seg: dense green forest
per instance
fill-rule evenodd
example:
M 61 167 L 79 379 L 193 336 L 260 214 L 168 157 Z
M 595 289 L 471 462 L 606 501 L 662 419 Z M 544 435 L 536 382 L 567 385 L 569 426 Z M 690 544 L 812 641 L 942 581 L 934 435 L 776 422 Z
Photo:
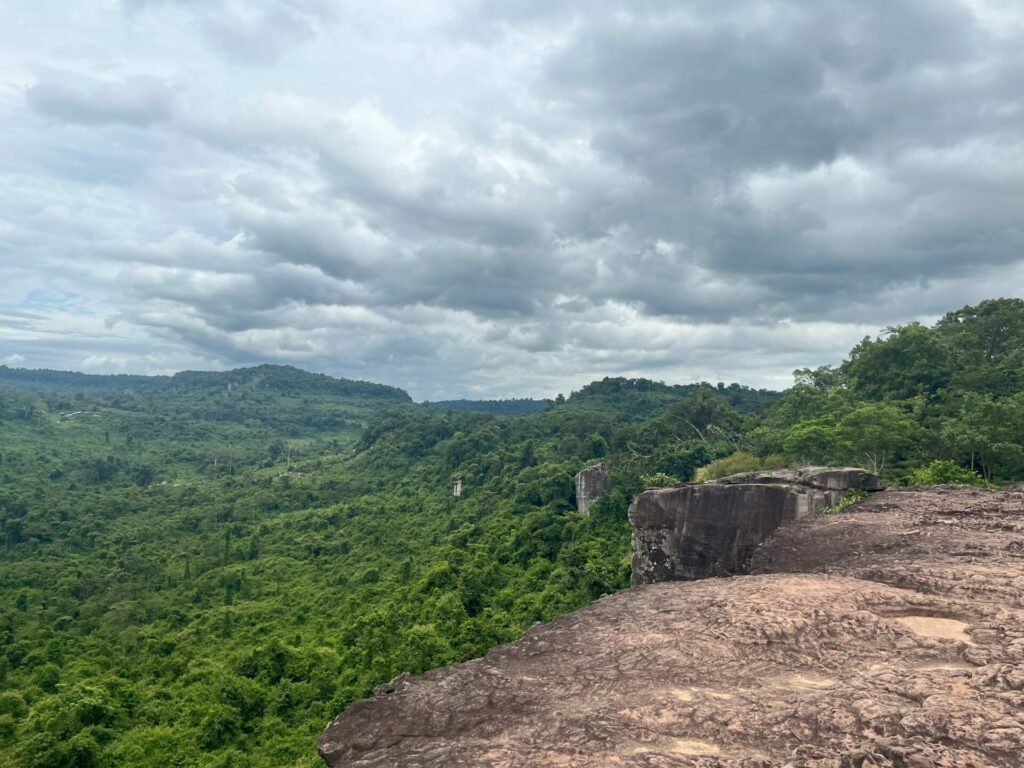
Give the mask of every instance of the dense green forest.
M 796 384 L 781 395 L 734 385 L 668 385 L 643 379 L 605 379 L 536 409 L 521 405 L 418 406 L 401 390 L 274 366 L 169 377 L 96 377 L 0 368 L 0 763 L 25 768 L 112 766 L 317 766 L 313 743 L 328 719 L 393 676 L 472 658 L 542 622 L 628 584 L 628 503 L 640 489 L 744 468 L 813 462 L 866 464 L 894 483 L 954 479 L 983 483 L 1024 478 L 1024 301 L 999 299 L 950 313 L 931 327 L 911 323 L 859 343 L 841 365 L 796 371 Z M 611 460 L 614 486 L 585 519 L 575 512 L 572 475 L 592 461 Z M 448 494 L 455 474 L 466 480 L 461 498 Z
M 478 413 L 512 416 L 527 415 L 545 410 L 551 406 L 552 401 L 523 398 L 514 398 L 505 400 L 468 400 L 464 399 L 430 402 L 423 403 L 424 405 L 437 411 L 447 412 Z

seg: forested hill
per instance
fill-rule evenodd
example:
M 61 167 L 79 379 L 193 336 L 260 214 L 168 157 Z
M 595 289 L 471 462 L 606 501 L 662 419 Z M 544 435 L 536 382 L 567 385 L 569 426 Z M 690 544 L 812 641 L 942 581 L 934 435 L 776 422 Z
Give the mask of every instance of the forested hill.
M 352 439 L 370 419 L 390 409 L 411 406 L 413 400 L 401 389 L 367 382 L 337 379 L 287 366 L 263 365 L 222 372 L 185 372 L 167 376 L 94 375 L 58 371 L 14 369 L 0 366 L 0 410 L 11 410 L 18 398 L 32 408 L 73 415 L 77 421 L 98 419 L 134 440 L 150 443 L 154 438 L 180 442 L 208 443 L 212 452 L 225 451 L 233 446 L 243 448 L 254 440 L 264 445 L 277 438 Z
M 517 637 L 534 621 L 545 621 L 628 584 L 628 501 L 642 487 L 757 467 L 813 462 L 872 464 L 891 484 L 954 480 L 981 484 L 1024 478 L 1024 301 L 998 300 L 952 312 L 932 327 L 911 323 L 865 340 L 838 366 L 798 371 L 796 385 L 778 396 L 734 386 L 688 385 L 686 389 L 622 378 L 597 382 L 537 413 L 511 417 L 413 405 L 403 393 L 335 395 L 316 375 L 297 373 L 295 386 L 197 373 L 200 384 L 148 393 L 137 390 L 0 386 L 0 763 L 26 768 L 123 765 L 270 768 L 320 766 L 313 745 L 326 720 L 394 675 L 461 661 Z M 583 517 L 575 511 L 572 477 L 597 459 L 611 462 L 614 488 Z M 465 479 L 462 498 L 448 493 L 455 475 Z
M 130 394 L 212 392 L 240 388 L 286 395 L 312 394 L 367 398 L 411 402 L 409 395 L 401 389 L 369 382 L 333 378 L 321 373 L 312 373 L 290 366 L 266 364 L 222 372 L 186 371 L 169 376 L 115 375 L 99 375 L 41 369 L 19 369 L 0 365 L 0 387 L 13 387 L 39 392 L 77 394 L 91 392 Z
M 606 377 L 571 393 L 568 399 L 556 398 L 556 403 L 563 406 L 566 411 L 614 411 L 637 422 L 653 417 L 672 405 L 711 388 L 707 383 L 695 384 L 671 385 L 643 378 Z M 719 382 L 713 391 L 739 413 L 747 414 L 758 411 L 778 397 L 780 393 L 762 389 L 754 389 L 734 383 L 727 386 Z
M 429 402 L 423 404 L 435 410 L 465 413 L 481 413 L 512 416 L 537 413 L 558 405 L 563 411 L 612 412 L 639 422 L 658 414 L 671 404 L 683 400 L 696 391 L 706 389 L 709 385 L 705 383 L 699 384 L 671 385 L 643 378 L 606 377 L 571 393 L 567 400 L 561 393 L 552 400 L 520 399 L 490 400 L 456 400 Z M 734 383 L 727 386 L 719 382 L 715 390 L 739 413 L 751 413 L 759 410 L 779 396 L 778 392 L 761 389 L 754 389 Z

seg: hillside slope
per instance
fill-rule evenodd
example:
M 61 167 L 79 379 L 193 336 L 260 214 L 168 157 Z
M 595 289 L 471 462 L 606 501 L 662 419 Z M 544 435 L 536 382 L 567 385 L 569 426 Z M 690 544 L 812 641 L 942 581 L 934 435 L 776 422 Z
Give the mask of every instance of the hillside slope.
M 102 765 L 276 768 L 319 764 L 313 745 L 325 719 L 404 669 L 417 672 L 471 658 L 520 635 L 533 621 L 547 620 L 624 586 L 628 577 L 627 497 L 644 471 L 686 471 L 729 449 L 727 441 L 679 444 L 619 470 L 619 487 L 585 519 L 574 510 L 572 477 L 588 460 L 621 455 L 635 438 L 650 446 L 662 430 L 641 437 L 628 416 L 611 405 L 586 414 L 556 411 L 514 417 L 436 412 L 398 397 L 343 396 L 316 390 L 318 378 L 277 370 L 279 377 L 198 375 L 162 392 L 0 389 L 0 657 L 0 764 L 29 768 Z M 467 489 L 459 500 L 447 491 L 454 473 L 464 475 Z

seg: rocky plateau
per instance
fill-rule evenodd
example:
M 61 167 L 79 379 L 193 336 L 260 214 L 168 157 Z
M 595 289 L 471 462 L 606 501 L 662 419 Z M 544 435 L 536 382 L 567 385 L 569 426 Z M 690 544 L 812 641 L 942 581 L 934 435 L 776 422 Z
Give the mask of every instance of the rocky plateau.
M 353 704 L 326 728 L 318 747 L 329 766 L 618 766 L 727 768 L 814 767 L 861 768 L 866 766 L 971 768 L 1024 765 L 1024 493 L 941 487 L 881 492 L 837 514 L 812 513 L 784 521 L 753 552 L 744 568 L 751 575 L 646 584 L 612 595 L 546 625 L 535 625 L 520 641 L 491 650 L 486 657 L 382 685 L 372 699 Z

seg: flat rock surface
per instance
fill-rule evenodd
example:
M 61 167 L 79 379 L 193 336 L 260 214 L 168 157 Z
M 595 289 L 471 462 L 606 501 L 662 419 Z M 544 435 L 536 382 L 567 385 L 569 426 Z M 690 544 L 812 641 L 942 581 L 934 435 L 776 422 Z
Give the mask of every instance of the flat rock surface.
M 547 625 L 534 627 L 518 642 L 492 650 L 485 658 L 384 685 L 373 699 L 354 704 L 324 731 L 319 747 L 330 766 L 681 766 L 765 768 L 769 766 L 948 766 L 1024 766 L 1024 494 L 950 488 L 884 492 L 841 513 L 784 524 L 754 557 L 759 575 L 648 585 L 613 595 Z

